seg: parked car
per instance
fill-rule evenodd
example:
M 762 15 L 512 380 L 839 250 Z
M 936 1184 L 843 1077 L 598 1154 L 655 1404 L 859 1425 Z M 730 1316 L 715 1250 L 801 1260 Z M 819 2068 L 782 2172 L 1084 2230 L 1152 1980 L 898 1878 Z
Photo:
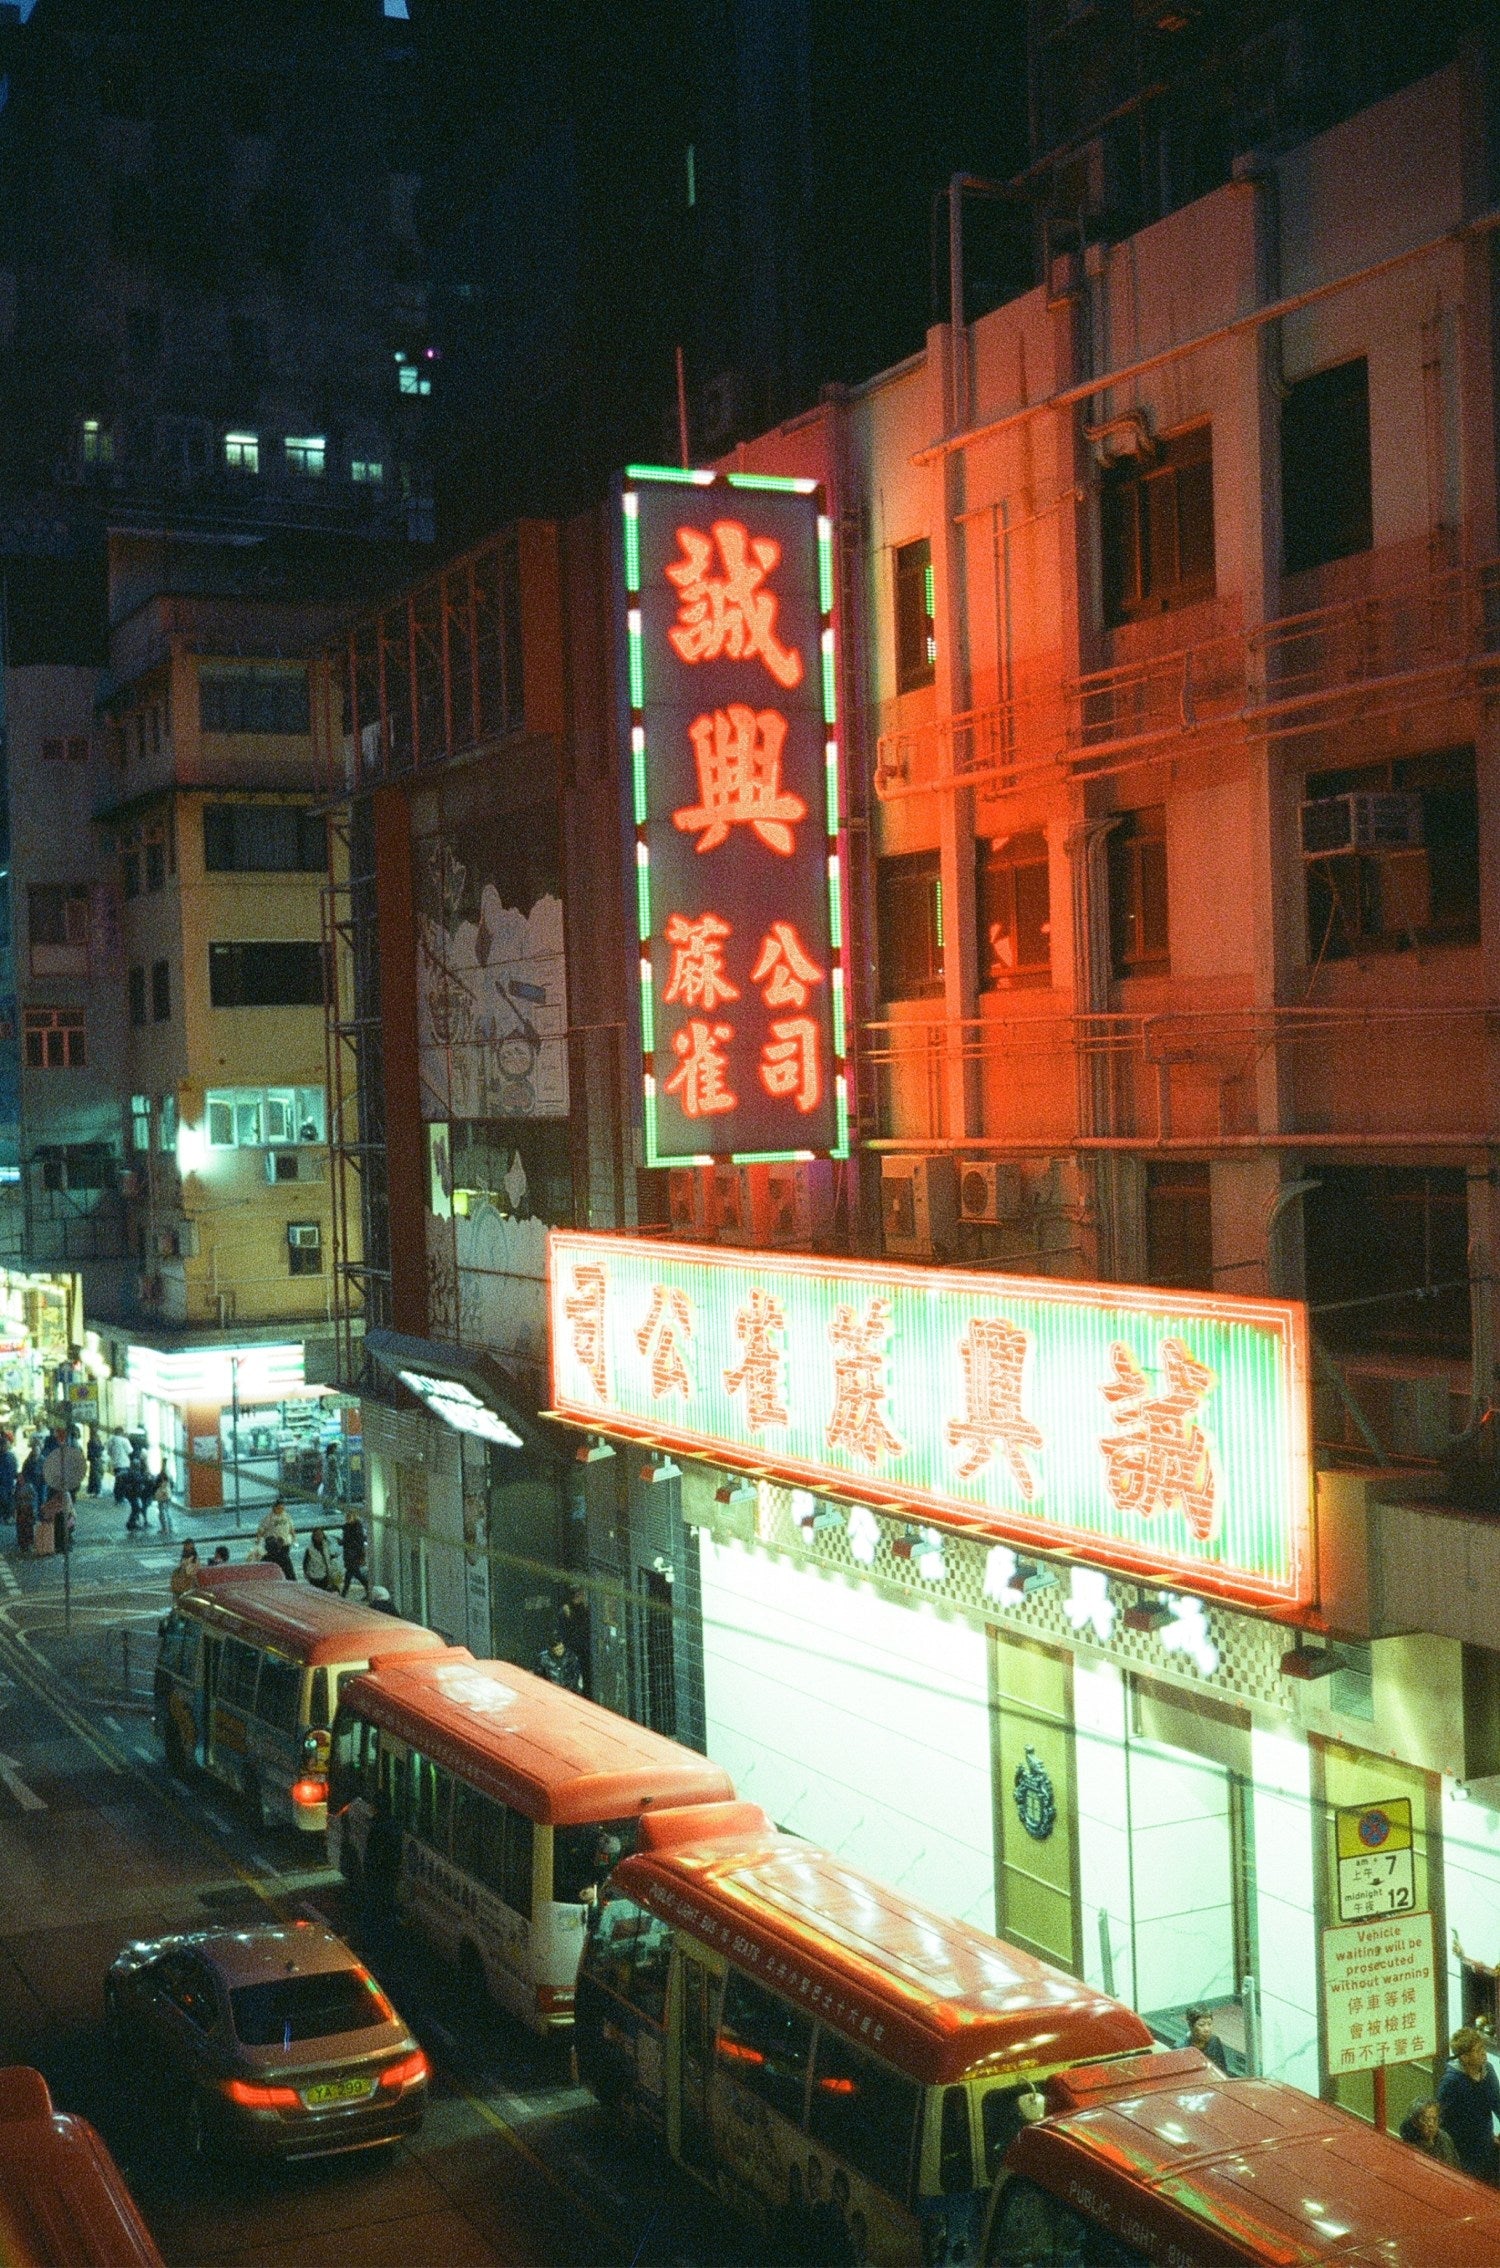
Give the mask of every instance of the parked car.
M 112 1964 L 104 1984 L 106 2015 L 159 2061 L 166 2083 L 167 2111 L 194 2155 L 227 2143 L 257 2155 L 292 2160 L 389 2144 L 420 2126 L 427 2096 L 428 2060 L 379 1985 L 349 1947 L 323 1926 L 301 1921 L 179 1934 L 125 1946 Z

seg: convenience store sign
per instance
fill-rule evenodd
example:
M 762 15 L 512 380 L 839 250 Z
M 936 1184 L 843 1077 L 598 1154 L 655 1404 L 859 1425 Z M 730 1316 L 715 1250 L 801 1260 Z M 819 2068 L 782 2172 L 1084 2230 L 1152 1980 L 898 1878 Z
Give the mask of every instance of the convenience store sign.
M 560 1415 L 604 1433 L 618 1432 L 794 1485 L 1017 1546 L 1057 1551 L 1129 1575 L 1270 1609 L 1307 1607 L 1316 1593 L 1312 1542 L 1306 1310 L 1301 1304 L 685 1245 L 664 1240 L 553 1230 L 549 1266 L 553 1406 Z

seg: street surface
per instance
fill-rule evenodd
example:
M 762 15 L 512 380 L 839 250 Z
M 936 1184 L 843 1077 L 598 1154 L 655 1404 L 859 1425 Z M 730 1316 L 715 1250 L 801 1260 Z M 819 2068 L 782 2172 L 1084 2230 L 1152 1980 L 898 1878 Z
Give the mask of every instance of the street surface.
M 0 1556 L 0 2060 L 33 2063 L 47 2075 L 58 2107 L 84 2113 L 105 2133 L 168 2263 L 358 2268 L 365 2264 L 615 2264 L 655 2268 L 747 2261 L 744 2236 L 654 2153 L 610 2131 L 588 2094 L 570 2083 L 566 2052 L 459 2004 L 452 1980 L 417 1948 L 397 1943 L 362 1948 L 434 2063 L 431 2107 L 421 2134 L 402 2146 L 282 2173 L 192 2162 L 172 2128 L 170 2106 L 150 2100 L 104 2028 L 100 1983 L 110 1959 L 127 1939 L 219 1923 L 313 1914 L 348 1932 L 341 1882 L 323 1863 L 321 1838 L 254 1829 L 215 1782 L 180 1786 L 167 1775 L 149 1725 L 150 1661 L 182 1535 L 191 1532 L 206 1559 L 224 1515 L 176 1517 L 177 1539 L 120 1536 L 124 1515 L 84 1498 L 71 1570 L 71 1630 L 65 1630 L 62 1562 Z

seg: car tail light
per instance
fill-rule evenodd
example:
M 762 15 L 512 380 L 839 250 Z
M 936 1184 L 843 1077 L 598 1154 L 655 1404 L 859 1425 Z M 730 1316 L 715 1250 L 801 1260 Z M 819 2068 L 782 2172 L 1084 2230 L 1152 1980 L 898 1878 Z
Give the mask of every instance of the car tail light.
M 300 2108 L 300 2098 L 296 2089 L 289 2086 L 265 2085 L 234 2079 L 223 2083 L 224 2092 L 233 2103 L 244 2108 L 273 2110 L 294 2109 Z
M 536 2002 L 538 2013 L 543 2016 L 560 2013 L 571 2013 L 574 2006 L 574 1992 L 572 1988 L 555 1988 L 543 1986 L 537 1989 Z
M 419 2049 L 381 2071 L 379 2083 L 380 2088 L 391 2091 L 399 2091 L 426 2080 L 429 2074 L 429 2065 L 425 2054 Z
M 325 1804 L 327 1799 L 327 1782 L 313 1778 L 302 1778 L 294 1783 L 291 1792 L 293 1803 L 299 1807 L 310 1808 Z

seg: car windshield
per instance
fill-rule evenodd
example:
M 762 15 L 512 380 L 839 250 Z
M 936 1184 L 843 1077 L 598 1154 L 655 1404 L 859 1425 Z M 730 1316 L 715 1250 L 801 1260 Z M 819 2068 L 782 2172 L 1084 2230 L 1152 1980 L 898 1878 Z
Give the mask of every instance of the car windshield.
M 379 2027 L 392 2021 L 391 2008 L 374 1984 L 352 1969 L 289 1977 L 231 1990 L 230 1999 L 234 2029 L 240 2041 L 251 2048 L 284 2045 Z

